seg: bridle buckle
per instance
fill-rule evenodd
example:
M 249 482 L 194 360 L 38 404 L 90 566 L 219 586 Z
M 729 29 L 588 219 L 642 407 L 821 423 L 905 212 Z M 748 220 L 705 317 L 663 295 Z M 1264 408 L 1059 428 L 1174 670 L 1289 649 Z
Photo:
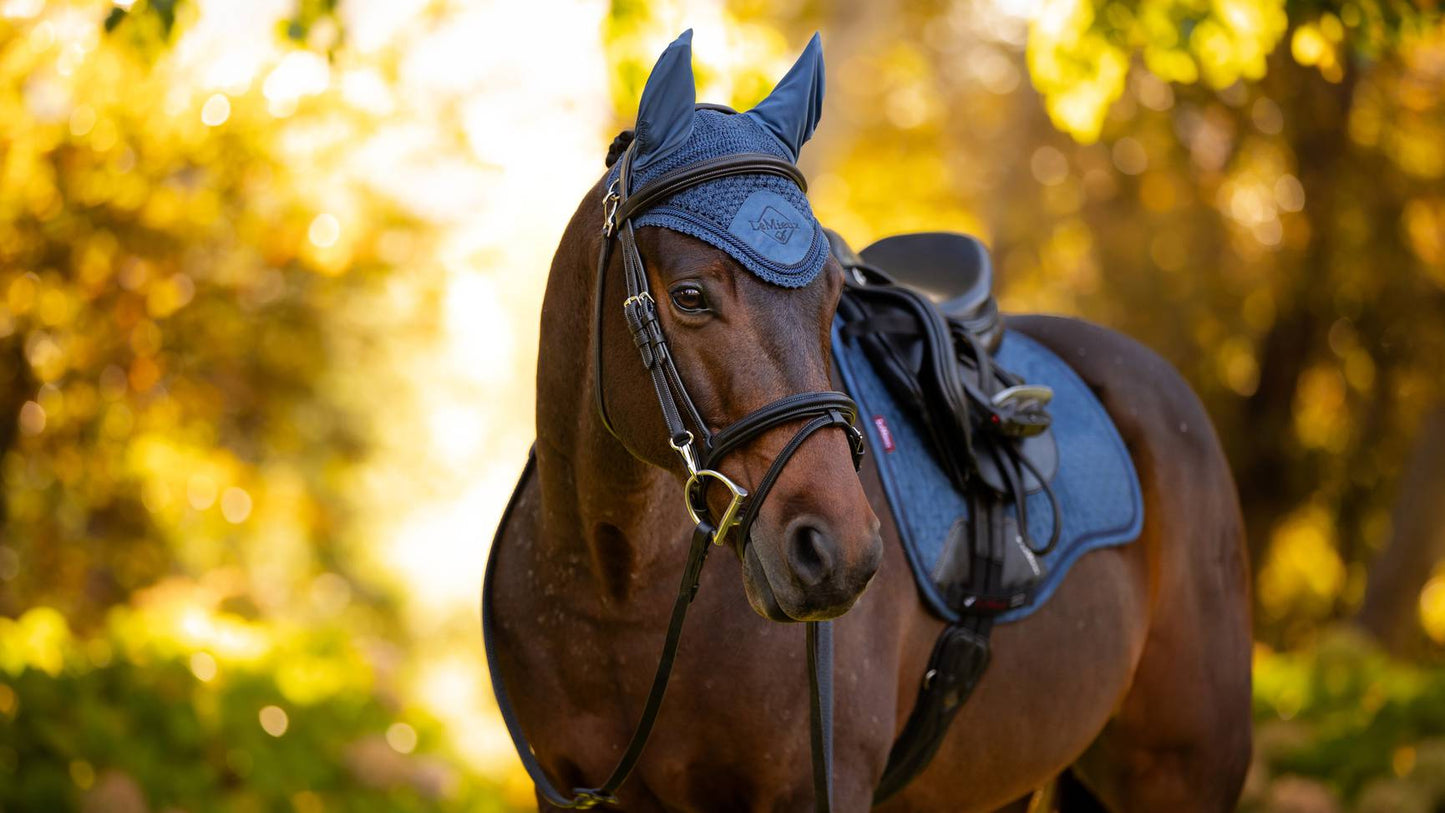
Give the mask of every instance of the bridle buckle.
M 611 238 L 617 229 L 616 216 L 621 199 L 618 189 L 618 181 L 614 180 L 609 186 L 606 194 L 602 202 L 604 213 L 604 220 L 602 232 L 605 237 Z
M 681 457 L 690 476 L 696 475 L 698 470 L 692 448 L 694 437 L 691 432 L 685 431 L 680 435 L 684 439 L 669 438 L 669 444 Z
M 614 794 L 604 793 L 599 789 L 577 788 L 573 790 L 574 797 L 573 809 L 584 810 L 591 809 L 600 805 L 616 806 L 620 803 Z
M 628 313 L 632 308 L 646 308 L 650 307 L 655 308 L 655 302 L 648 291 L 643 291 L 638 294 L 627 297 L 623 303 L 623 307 L 624 313 Z M 686 443 L 691 443 L 692 439 L 690 432 Z M 641 321 L 640 315 L 638 320 Z

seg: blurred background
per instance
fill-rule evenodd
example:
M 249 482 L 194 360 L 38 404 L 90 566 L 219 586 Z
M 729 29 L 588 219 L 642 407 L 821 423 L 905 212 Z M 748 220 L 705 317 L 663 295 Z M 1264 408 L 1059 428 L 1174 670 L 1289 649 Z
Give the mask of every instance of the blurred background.
M 1131 334 L 1177 364 L 1206 402 L 1236 471 L 1255 569 L 1257 749 L 1244 809 L 1281 811 L 1429 811 L 1445 806 L 1445 97 L 1445 28 L 1434 0 L 933 0 L 929 2 L 372 0 L 0 0 L 0 810 L 495 810 L 525 807 L 532 797 L 489 698 L 476 609 L 485 550 L 531 441 L 537 315 L 551 253 L 572 210 L 598 177 L 609 139 L 628 124 L 654 57 L 681 29 L 694 26 L 699 98 L 746 108 L 763 96 L 815 29 L 822 30 L 830 75 L 823 124 L 802 157 L 817 214 L 856 246 L 903 230 L 950 229 L 978 233 L 994 250 L 1007 309 L 1077 314 Z

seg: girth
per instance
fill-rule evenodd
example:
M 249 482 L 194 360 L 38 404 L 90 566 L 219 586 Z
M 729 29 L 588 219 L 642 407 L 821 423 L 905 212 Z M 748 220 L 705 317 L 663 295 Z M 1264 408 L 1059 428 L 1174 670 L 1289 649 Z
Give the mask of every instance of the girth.
M 653 682 L 637 726 L 617 766 L 600 786 L 563 793 L 550 782 L 526 740 L 505 689 L 496 657 L 491 609 L 487 599 L 498 545 L 494 542 L 484 583 L 483 633 L 494 694 L 519 757 L 542 798 L 558 808 L 582 809 L 619 803 L 614 794 L 637 764 L 661 706 L 688 608 L 695 597 L 710 543 L 721 544 L 733 532 L 740 556 L 762 504 L 788 462 L 810 435 L 832 426 L 846 431 L 856 471 L 864 453 L 864 437 L 854 424 L 858 407 L 844 392 L 828 391 L 797 393 L 777 399 L 713 433 L 694 404 L 675 365 L 637 245 L 631 217 L 688 187 L 731 175 L 768 174 L 788 178 L 806 191 L 806 180 L 792 163 L 768 154 L 746 153 L 719 157 L 673 170 L 635 190 L 630 189 L 631 166 L 636 150 L 630 145 L 621 155 L 618 177 L 603 198 L 604 224 L 598 262 L 593 323 L 596 406 L 604 427 L 626 446 L 613 427 L 607 408 L 603 351 L 606 281 L 614 244 L 620 248 L 626 295 L 621 305 L 632 338 L 652 382 L 669 437 L 669 444 L 678 454 L 688 475 L 684 489 L 685 506 L 694 524 L 689 552 Z M 808 622 L 807 639 L 815 811 L 831 810 L 832 740 L 832 623 Z M 724 457 L 775 428 L 803 422 L 750 492 L 717 470 Z M 715 483 L 727 489 L 730 502 L 716 519 L 707 502 L 708 487 Z

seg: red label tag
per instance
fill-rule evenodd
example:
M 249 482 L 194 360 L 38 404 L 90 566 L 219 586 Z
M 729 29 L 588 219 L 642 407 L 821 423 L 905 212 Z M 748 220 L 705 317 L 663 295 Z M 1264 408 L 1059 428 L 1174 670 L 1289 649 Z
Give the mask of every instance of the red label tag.
M 885 452 L 892 453 L 895 449 L 895 445 L 888 425 L 884 417 L 880 415 L 874 415 L 873 421 L 877 430 Z

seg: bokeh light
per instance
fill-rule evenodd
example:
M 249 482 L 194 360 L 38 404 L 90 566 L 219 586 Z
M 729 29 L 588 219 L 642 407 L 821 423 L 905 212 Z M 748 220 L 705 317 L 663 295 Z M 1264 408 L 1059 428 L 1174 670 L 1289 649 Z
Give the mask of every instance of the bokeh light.
M 263 730 L 272 737 L 282 737 L 289 728 L 289 715 L 281 708 L 274 705 L 267 705 L 260 709 L 258 716 L 259 722 Z

